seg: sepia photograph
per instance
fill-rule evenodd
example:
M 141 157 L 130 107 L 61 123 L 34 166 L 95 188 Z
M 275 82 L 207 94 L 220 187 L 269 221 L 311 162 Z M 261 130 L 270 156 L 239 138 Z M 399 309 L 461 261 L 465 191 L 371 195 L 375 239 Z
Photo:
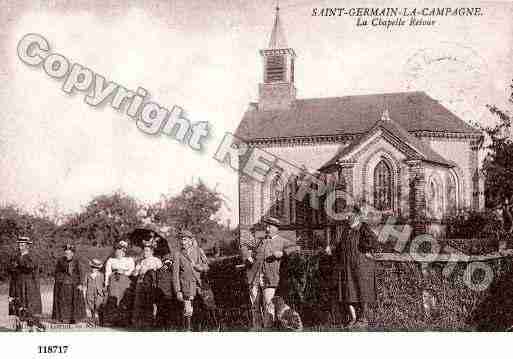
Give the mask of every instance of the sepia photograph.
M 0 294 L 0 338 L 30 331 L 39 345 L 32 355 L 66 355 L 73 345 L 43 339 L 44 333 L 116 335 L 151 332 L 173 340 L 185 332 L 226 333 L 231 340 L 246 332 L 246 346 L 256 345 L 254 333 L 298 340 L 299 336 L 357 335 L 399 332 L 513 332 L 513 39 L 513 3 L 472 1 L 252 0 L 0 0 Z

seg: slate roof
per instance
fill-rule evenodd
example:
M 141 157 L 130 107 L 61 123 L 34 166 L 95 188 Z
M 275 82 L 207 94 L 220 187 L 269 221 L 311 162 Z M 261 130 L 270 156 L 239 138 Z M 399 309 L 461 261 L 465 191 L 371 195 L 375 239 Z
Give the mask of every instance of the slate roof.
M 322 166 L 320 170 L 327 168 L 332 165 L 336 164 L 338 160 L 347 156 L 362 143 L 373 136 L 376 131 L 380 130 L 384 131 L 385 137 L 390 137 L 398 141 L 401 147 L 407 146 L 405 153 L 409 159 L 417 159 L 449 167 L 453 167 L 455 164 L 451 161 L 447 160 L 437 153 L 426 144 L 416 137 L 408 132 L 394 121 L 391 119 L 384 119 L 382 118 L 376 122 L 374 126 L 370 130 L 348 145 L 341 148 L 335 155 L 335 156 Z
M 388 109 L 391 118 L 401 127 L 408 132 L 421 131 L 480 134 L 478 130 L 467 124 L 439 103 L 423 92 L 403 92 L 397 93 L 349 96 L 328 98 L 304 99 L 297 99 L 291 109 L 281 110 L 258 111 L 254 105 L 249 107 L 242 119 L 236 131 L 236 136 L 246 140 L 320 136 L 325 135 L 348 134 L 361 134 L 369 130 L 381 116 L 384 109 Z

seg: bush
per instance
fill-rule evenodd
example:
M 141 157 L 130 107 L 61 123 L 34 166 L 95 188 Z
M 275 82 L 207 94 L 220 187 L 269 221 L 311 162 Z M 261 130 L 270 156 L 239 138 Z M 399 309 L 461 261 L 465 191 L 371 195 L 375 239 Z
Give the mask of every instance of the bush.
M 491 238 L 496 239 L 501 235 L 502 229 L 502 223 L 500 219 L 494 211 L 490 210 L 477 211 L 473 210 L 467 210 L 453 216 L 448 217 L 443 221 L 446 225 L 446 238 Z

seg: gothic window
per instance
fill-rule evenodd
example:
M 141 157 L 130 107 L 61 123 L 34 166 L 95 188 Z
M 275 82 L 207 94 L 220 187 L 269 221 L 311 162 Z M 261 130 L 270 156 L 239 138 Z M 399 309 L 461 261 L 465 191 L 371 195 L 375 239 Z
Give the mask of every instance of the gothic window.
M 443 203 L 441 188 L 440 184 L 433 176 L 428 183 L 427 194 L 426 198 L 427 204 L 427 214 L 429 218 L 441 218 L 442 214 L 442 201 Z
M 447 210 L 448 214 L 454 214 L 457 208 L 456 186 L 456 182 L 454 177 L 452 174 L 448 174 L 447 181 Z
M 273 56 L 268 56 L 266 60 L 266 77 L 265 82 L 269 83 L 270 82 L 277 82 L 285 80 L 285 57 L 281 55 L 275 55 Z
M 284 188 L 278 176 L 271 183 L 270 192 L 271 196 L 271 205 L 270 216 L 281 219 L 284 214 Z
M 374 207 L 378 210 L 385 210 L 392 209 L 392 173 L 390 168 L 388 164 L 382 159 L 376 166 L 374 170 Z
M 296 207 L 295 194 L 297 191 L 296 184 L 296 180 L 295 178 L 291 178 L 288 185 L 289 189 L 289 194 L 288 198 L 289 206 L 289 223 L 296 223 Z

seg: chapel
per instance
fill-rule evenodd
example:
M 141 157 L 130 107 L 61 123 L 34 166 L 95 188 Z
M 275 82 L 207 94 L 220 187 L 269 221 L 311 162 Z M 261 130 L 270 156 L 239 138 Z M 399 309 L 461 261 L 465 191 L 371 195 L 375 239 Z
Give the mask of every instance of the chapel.
M 442 223 L 445 217 L 463 209 L 481 209 L 484 205 L 484 190 L 478 162 L 479 146 L 483 138 L 482 132 L 469 125 L 425 92 L 401 92 L 322 98 L 297 98 L 294 78 L 296 53 L 287 43 L 278 8 L 277 7 L 268 47 L 259 51 L 263 61 L 263 81 L 258 88 L 258 102 L 249 104 L 236 131 L 236 136 L 248 144 L 262 149 L 318 176 L 376 209 L 413 223 L 421 222 Z M 243 174 L 239 174 L 239 218 L 241 237 L 247 236 L 265 215 L 279 218 L 288 237 L 300 238 L 311 243 L 330 235 L 329 220 L 323 210 L 310 207 L 308 200 L 298 201 L 293 195 L 300 179 L 284 181 L 279 173 L 270 172 L 265 182 L 258 182 Z

